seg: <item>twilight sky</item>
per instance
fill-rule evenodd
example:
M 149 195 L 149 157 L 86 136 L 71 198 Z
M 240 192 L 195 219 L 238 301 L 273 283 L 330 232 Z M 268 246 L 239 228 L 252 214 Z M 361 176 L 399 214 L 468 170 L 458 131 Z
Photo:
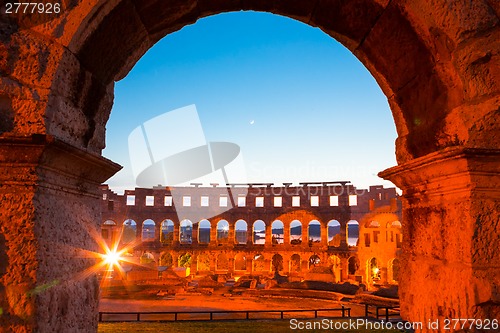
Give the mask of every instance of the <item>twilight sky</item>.
M 386 98 L 372 76 L 351 52 L 320 30 L 291 19 L 266 13 L 238 12 L 208 17 L 165 37 L 146 53 L 124 80 L 116 83 L 114 105 L 107 127 L 107 147 L 102 154 L 125 168 L 107 182 L 117 192 L 135 187 L 128 150 L 128 136 L 134 129 L 150 119 L 176 109 L 195 104 L 206 140 L 231 142 L 240 145 L 248 182 L 288 182 L 350 180 L 358 189 L 378 184 L 394 185 L 377 177 L 377 172 L 396 165 L 394 147 L 396 136 L 395 126 Z M 178 129 L 164 145 L 173 145 L 189 140 L 189 130 Z

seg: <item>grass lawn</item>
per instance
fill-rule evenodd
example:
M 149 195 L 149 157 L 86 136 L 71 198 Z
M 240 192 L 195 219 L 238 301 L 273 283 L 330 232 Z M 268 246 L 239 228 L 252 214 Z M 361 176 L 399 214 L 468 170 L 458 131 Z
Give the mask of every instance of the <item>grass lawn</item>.
M 289 320 L 275 320 L 271 321 L 196 321 L 174 322 L 160 322 L 105 323 L 100 323 L 98 333 L 116 333 L 120 332 L 133 333 L 151 332 L 152 333 L 184 333 L 190 332 L 199 333 L 203 332 L 220 333 L 230 333 L 234 332 L 241 333 L 249 333 L 264 332 L 268 333 L 277 332 L 309 332 L 307 333 L 324 332 L 368 333 L 397 332 L 402 332 L 397 330 L 377 330 L 355 329 L 348 330 L 322 329 L 306 329 L 306 326 L 302 329 L 291 329 Z M 312 323 L 314 321 L 308 320 Z

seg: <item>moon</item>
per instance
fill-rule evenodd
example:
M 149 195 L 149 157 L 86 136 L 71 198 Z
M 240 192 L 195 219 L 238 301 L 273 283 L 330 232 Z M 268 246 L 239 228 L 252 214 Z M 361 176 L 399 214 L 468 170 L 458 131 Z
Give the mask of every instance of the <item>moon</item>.
M 253 120 L 252 120 L 250 121 L 250 125 L 252 125 L 256 122 Z

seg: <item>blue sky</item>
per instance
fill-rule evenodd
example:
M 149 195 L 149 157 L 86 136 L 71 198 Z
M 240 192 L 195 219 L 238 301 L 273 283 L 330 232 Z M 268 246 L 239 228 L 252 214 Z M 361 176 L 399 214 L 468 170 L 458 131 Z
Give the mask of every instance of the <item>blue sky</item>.
M 229 141 L 241 146 L 248 182 L 286 182 L 350 180 L 359 188 L 377 184 L 392 185 L 376 176 L 377 172 L 395 165 L 394 142 L 396 138 L 395 126 L 386 98 L 370 73 L 347 49 L 320 30 L 291 19 L 266 13 L 236 12 L 208 17 L 167 36 L 160 41 L 142 57 L 125 79 L 116 83 L 114 105 L 107 127 L 105 156 L 124 166 L 123 170 L 108 181 L 111 187 L 118 191 L 135 186 L 128 153 L 128 136 L 132 130 L 152 117 L 195 103 L 207 141 Z M 171 144 L 184 138 L 173 137 Z

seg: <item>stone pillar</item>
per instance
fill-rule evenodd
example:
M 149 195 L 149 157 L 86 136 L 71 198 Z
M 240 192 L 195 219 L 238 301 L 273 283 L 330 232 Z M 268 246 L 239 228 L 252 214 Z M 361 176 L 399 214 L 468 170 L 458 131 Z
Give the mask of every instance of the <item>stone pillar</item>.
M 199 223 L 193 223 L 192 234 L 192 244 L 198 244 L 199 240 L 198 239 L 199 227 Z
M 191 276 L 195 276 L 197 273 L 197 266 L 198 256 L 193 254 L 191 259 L 190 268 L 190 274 Z
M 217 223 L 212 223 L 212 221 L 211 220 L 210 238 L 210 245 L 217 246 L 218 241 L 217 238 Z
M 253 256 L 247 256 L 246 259 L 246 268 L 247 274 L 251 274 L 250 275 L 253 273 Z
M 96 242 L 100 237 L 101 209 L 99 185 L 119 170 L 120 166 L 106 159 L 76 148 L 46 135 L 34 135 L 30 137 L 0 137 L 0 297 L 0 332 L 97 332 L 97 311 L 99 287 L 95 272 L 90 268 L 99 261 L 87 255 L 93 252 L 103 253 Z
M 252 226 L 248 225 L 247 226 L 247 244 L 253 244 L 253 230 Z
M 341 272 L 340 281 L 346 281 L 348 278 L 348 258 L 341 257 Z
M 283 269 L 282 269 L 284 273 L 289 274 L 290 272 L 290 258 L 287 254 L 286 259 L 284 256 L 283 261 Z
M 380 176 L 393 182 L 403 190 L 403 246 L 400 271 L 400 294 L 402 315 L 407 321 L 425 321 L 448 318 L 474 318 L 491 319 L 500 318 L 500 227 L 499 223 L 500 201 L 500 150 L 486 149 L 471 149 L 455 147 L 442 150 L 381 172 Z
M 272 228 L 271 224 L 266 224 L 265 229 L 265 246 L 271 246 L 272 244 Z
M 348 248 L 347 237 L 347 225 L 348 221 L 344 221 L 346 220 L 342 221 L 339 221 L 340 225 L 340 233 L 339 231 L 340 239 L 340 243 L 339 248 L 342 249 L 346 249 Z
M 228 244 L 236 244 L 235 233 L 235 223 L 233 222 L 228 221 L 229 225 L 228 236 Z
M 307 222 L 302 222 L 302 229 L 301 227 L 302 234 L 302 245 L 304 246 L 308 246 L 309 237 L 308 236 L 308 227 Z
M 284 243 L 285 245 L 289 245 L 290 243 L 290 223 L 291 222 L 287 221 L 282 223 L 284 223 Z
M 174 221 L 173 239 L 172 245 L 175 246 L 179 245 L 180 241 L 180 221 Z
M 326 246 L 328 245 L 328 241 L 327 226 L 323 222 L 319 222 L 321 223 L 320 227 L 321 233 L 320 245 L 322 246 Z

